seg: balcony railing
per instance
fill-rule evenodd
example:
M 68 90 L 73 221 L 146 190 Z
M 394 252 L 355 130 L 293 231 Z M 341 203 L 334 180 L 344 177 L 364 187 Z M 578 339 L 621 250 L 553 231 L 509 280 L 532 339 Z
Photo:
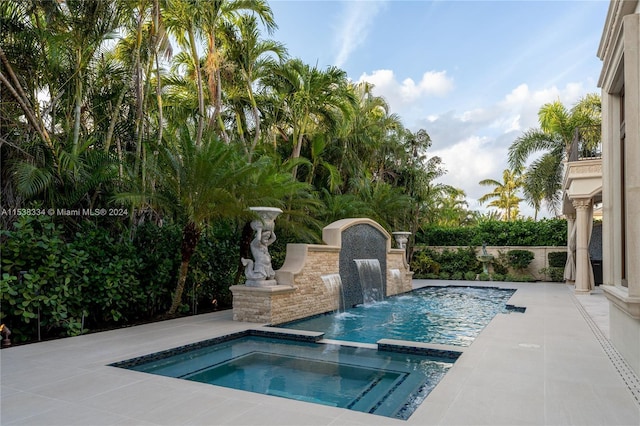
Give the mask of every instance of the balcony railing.
M 568 151 L 568 156 L 567 158 L 569 162 L 576 161 L 602 158 L 602 151 L 601 130 L 600 126 L 590 126 L 586 127 L 577 128 L 574 133 L 574 137 L 571 145 Z

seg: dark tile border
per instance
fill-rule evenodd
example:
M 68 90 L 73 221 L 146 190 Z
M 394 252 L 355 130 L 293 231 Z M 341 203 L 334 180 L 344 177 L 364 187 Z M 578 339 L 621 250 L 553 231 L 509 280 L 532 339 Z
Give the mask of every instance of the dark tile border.
M 249 336 L 275 338 L 285 340 L 314 343 L 323 338 L 323 335 L 308 335 L 256 329 L 248 329 L 248 330 L 237 332 L 222 336 L 165 350 L 109 364 L 109 366 L 124 368 L 131 368 L 148 362 L 161 360 L 172 356 L 181 354 L 226 342 Z

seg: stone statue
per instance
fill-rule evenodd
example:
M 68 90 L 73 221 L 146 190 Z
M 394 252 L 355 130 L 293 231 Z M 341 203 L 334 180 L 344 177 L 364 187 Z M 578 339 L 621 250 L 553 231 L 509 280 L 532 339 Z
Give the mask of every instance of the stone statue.
M 275 223 L 275 218 L 283 211 L 277 208 L 267 207 L 252 207 L 249 209 L 258 215 L 259 219 L 251 221 L 251 228 L 256 232 L 255 236 L 250 245 L 253 260 L 249 259 L 241 258 L 242 265 L 245 267 L 246 285 L 256 287 L 267 287 L 277 285 L 275 278 L 275 272 L 272 266 L 271 257 L 267 248 L 277 239 L 274 231 Z
M 487 256 L 488 254 L 488 253 L 486 249 L 486 242 L 483 242 L 482 249 L 482 251 L 483 255 Z
M 250 280 L 271 280 L 275 278 L 275 272 L 272 267 L 271 258 L 267 248 L 276 240 L 276 236 L 273 230 L 263 229 L 262 224 L 256 221 L 255 229 L 256 233 L 255 237 L 252 241 L 250 246 L 252 255 L 254 260 L 242 258 L 242 263 L 245 267 L 245 276 Z

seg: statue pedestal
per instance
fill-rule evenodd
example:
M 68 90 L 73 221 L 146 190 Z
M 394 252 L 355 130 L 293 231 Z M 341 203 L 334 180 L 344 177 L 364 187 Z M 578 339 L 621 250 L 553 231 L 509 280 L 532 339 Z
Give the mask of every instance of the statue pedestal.
M 235 285 L 230 287 L 233 297 L 233 319 L 236 321 L 244 321 L 265 324 L 278 324 L 300 318 L 301 317 L 291 317 L 291 310 L 298 312 L 301 310 L 300 305 L 292 304 L 292 297 L 298 287 L 284 285 L 280 285 L 265 287 L 252 287 L 245 285 Z
M 274 279 L 270 279 L 272 280 L 246 280 L 245 285 L 251 287 L 268 287 L 277 286 L 278 284 L 276 280 Z

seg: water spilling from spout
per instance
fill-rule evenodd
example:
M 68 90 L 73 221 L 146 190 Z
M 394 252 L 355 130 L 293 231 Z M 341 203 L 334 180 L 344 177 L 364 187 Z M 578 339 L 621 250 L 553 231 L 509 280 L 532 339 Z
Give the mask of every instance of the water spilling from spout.
M 341 278 L 339 274 L 329 274 L 321 276 L 321 278 L 326 288 L 333 294 L 338 298 L 338 312 L 343 313 L 345 310 L 345 301 L 344 290 Z
M 384 300 L 384 289 L 381 269 L 379 259 L 354 259 L 358 272 L 362 289 L 363 303 L 368 304 Z

